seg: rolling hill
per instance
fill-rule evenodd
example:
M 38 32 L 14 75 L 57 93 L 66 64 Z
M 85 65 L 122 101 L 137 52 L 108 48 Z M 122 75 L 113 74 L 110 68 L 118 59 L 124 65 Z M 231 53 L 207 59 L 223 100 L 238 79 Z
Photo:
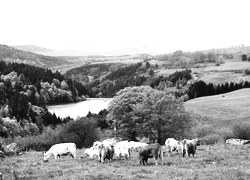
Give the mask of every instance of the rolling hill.
M 250 88 L 244 88 L 246 89 L 242 89 L 235 91 L 229 93 L 212 96 L 203 97 L 190 100 L 185 103 L 185 107 L 187 111 L 203 116 L 207 116 L 213 119 L 217 119 L 223 121 L 228 121 L 235 120 L 239 121 L 243 120 L 250 119 L 250 113 L 249 109 L 250 105 Z
M 185 102 L 185 107 L 186 111 L 190 113 L 192 118 L 195 122 L 195 125 L 193 127 L 193 131 L 199 136 L 209 136 L 208 140 L 209 139 L 217 138 L 221 140 L 222 139 L 228 137 L 232 137 L 233 129 L 236 125 L 245 126 L 247 123 L 250 127 L 250 113 L 249 109 L 250 103 L 250 88 L 244 88 L 246 89 L 237 90 L 229 93 L 212 96 L 208 96 L 194 99 Z
M 52 50 L 44 48 L 34 45 L 20 45 L 16 46 L 12 46 L 15 48 L 20 50 L 32 52 L 38 54 L 42 54 L 46 53 L 45 54 L 50 52 L 54 52 Z
M 59 57 L 54 57 L 37 54 L 27 51 L 20 50 L 13 47 L 8 46 L 4 45 L 0 45 L 0 59 L 1 61 L 10 62 L 22 63 L 40 67 L 47 68 L 51 68 L 51 69 L 55 66 L 59 66 L 69 62 L 64 59 L 65 58 Z

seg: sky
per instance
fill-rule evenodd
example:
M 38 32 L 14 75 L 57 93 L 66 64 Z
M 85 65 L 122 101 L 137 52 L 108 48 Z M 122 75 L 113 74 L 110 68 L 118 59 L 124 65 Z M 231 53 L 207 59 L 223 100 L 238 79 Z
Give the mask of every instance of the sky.
M 36 45 L 45 48 L 55 50 L 71 50 L 102 51 L 110 51 L 128 48 L 134 48 L 161 54 L 172 52 L 176 50 L 190 51 L 203 50 L 214 48 L 222 48 L 244 44 L 246 46 L 250 45 L 250 27 L 249 22 L 250 12 L 249 8 L 250 0 L 0 0 L 0 44 L 13 45 Z

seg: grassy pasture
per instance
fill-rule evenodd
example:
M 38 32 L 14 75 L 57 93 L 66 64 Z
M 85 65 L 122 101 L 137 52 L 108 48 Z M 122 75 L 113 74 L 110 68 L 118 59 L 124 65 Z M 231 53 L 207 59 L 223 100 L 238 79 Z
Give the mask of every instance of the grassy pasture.
M 153 159 L 149 159 L 149 166 L 139 165 L 138 152 L 134 152 L 129 160 L 122 159 L 122 160 L 115 159 L 111 162 L 100 163 L 97 159 L 90 159 L 84 155 L 84 149 L 77 149 L 77 158 L 73 160 L 70 156 L 63 157 L 59 160 L 54 160 L 52 156 L 46 164 L 42 160 L 42 152 L 38 152 L 32 151 L 19 156 L 7 157 L 1 160 L 0 172 L 4 173 L 2 178 L 8 180 L 12 178 L 13 174 L 19 179 L 32 180 L 57 179 L 55 180 L 74 180 L 85 179 L 89 180 L 96 179 L 111 179 L 115 180 L 120 179 L 156 179 L 160 180 L 171 179 L 240 179 L 250 179 L 250 145 L 238 146 L 226 144 L 218 144 L 210 146 L 206 145 L 198 146 L 197 153 L 194 158 L 184 158 L 179 154 L 172 154 L 171 157 L 164 155 L 164 165 L 154 166 L 154 162 Z M 14 168 L 14 173 L 11 172 Z
M 193 128 L 194 134 L 199 134 L 209 139 L 213 139 L 217 141 L 224 141 L 226 137 L 234 136 L 233 132 L 233 128 L 237 125 L 244 125 L 250 126 L 250 120 L 249 122 L 250 114 L 249 108 L 250 104 L 250 88 L 242 89 L 228 93 L 212 96 L 198 98 L 185 102 L 185 108 L 187 112 L 190 112 L 193 117 L 195 124 Z
M 229 83 L 232 82 L 249 81 L 250 81 L 250 75 L 247 75 L 243 72 L 239 73 L 229 72 L 204 72 L 199 75 L 200 78 L 199 79 L 207 83 L 220 84 L 220 83 L 223 84 L 227 82 Z
M 249 109 L 250 105 L 250 88 L 246 88 L 228 93 L 218 95 L 210 96 L 203 97 L 190 100 L 185 103 L 185 107 L 188 112 L 192 112 L 195 114 L 200 114 L 198 115 L 209 117 L 213 119 L 220 119 L 218 120 L 223 121 L 237 120 L 239 121 L 248 117 L 250 117 L 250 113 Z

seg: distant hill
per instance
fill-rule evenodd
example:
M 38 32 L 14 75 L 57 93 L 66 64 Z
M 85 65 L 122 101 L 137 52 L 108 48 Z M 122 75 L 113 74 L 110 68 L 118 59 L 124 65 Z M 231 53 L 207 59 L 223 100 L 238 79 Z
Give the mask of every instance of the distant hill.
M 54 57 L 37 54 L 27 51 L 20 50 L 6 45 L 0 45 L 0 61 L 11 62 L 22 63 L 40 67 L 47 68 L 53 68 L 53 67 L 62 65 L 68 63 L 64 58 L 60 57 Z
M 99 51 L 92 49 L 94 50 L 65 50 L 47 51 L 41 52 L 41 54 L 53 56 L 114 56 L 131 55 L 135 55 L 144 53 L 146 52 L 135 48 L 123 48 L 125 49 L 121 49 L 112 51 Z
M 34 45 L 20 45 L 16 46 L 12 46 L 15 48 L 20 50 L 32 52 L 37 54 L 41 54 L 46 53 L 53 52 L 52 50 L 44 48 Z

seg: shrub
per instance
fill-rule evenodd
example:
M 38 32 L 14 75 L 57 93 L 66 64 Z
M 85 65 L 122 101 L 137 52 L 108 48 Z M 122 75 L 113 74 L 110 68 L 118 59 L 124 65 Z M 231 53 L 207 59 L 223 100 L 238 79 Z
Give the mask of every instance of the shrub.
M 43 133 L 37 136 L 29 136 L 19 139 L 17 143 L 22 147 L 27 147 L 28 149 L 39 150 L 39 151 L 43 150 L 47 150 L 53 145 L 59 143 L 74 142 L 77 146 L 77 148 L 87 147 L 92 145 L 94 141 L 99 140 L 100 138 L 100 129 L 97 128 L 96 124 L 96 120 L 92 118 L 88 118 L 84 117 L 79 119 L 75 121 L 71 121 L 67 123 L 64 125 L 57 125 L 55 129 L 53 129 L 50 127 L 46 127 L 43 132 Z
M 248 55 L 244 54 L 240 57 L 242 57 L 242 61 L 246 61 L 247 60 L 247 56 Z
M 246 75 L 250 75 L 250 70 L 248 69 L 247 69 L 244 71 Z
M 244 139 L 250 139 L 250 124 L 241 123 L 243 124 L 238 124 L 233 127 L 233 134 L 235 138 Z
M 210 125 L 203 125 L 199 127 L 197 127 L 196 132 L 197 133 L 195 133 L 198 138 L 203 138 L 212 134 L 214 134 L 214 127 L 213 127 Z
M 201 144 L 206 145 L 215 144 L 219 142 L 223 142 L 224 141 L 223 137 L 222 137 L 218 134 L 210 134 L 206 136 L 201 139 Z
M 62 135 L 62 139 L 67 142 L 72 142 L 76 143 L 77 147 L 79 147 L 80 148 L 85 146 L 86 147 L 90 146 L 98 139 L 100 139 L 100 131 L 97 127 L 97 123 L 95 119 L 93 118 L 88 118 L 84 117 L 79 119 L 78 120 L 67 123 Z

